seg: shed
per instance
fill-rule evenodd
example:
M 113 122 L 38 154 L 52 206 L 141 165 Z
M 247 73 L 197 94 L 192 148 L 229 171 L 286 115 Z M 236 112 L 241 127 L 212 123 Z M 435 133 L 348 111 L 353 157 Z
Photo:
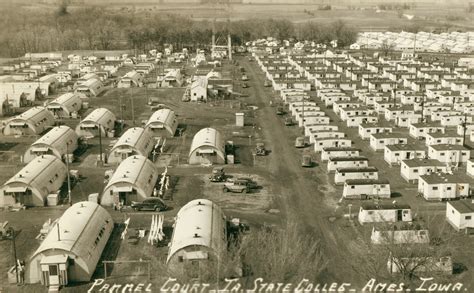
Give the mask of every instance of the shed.
M 347 157 L 356 156 L 356 157 L 360 155 L 360 149 L 352 147 L 324 147 L 321 153 L 321 161 L 326 161 L 330 159 L 332 157 L 336 158 L 337 157 Z
M 4 135 L 39 135 L 54 124 L 54 117 L 46 108 L 42 107 L 35 107 L 28 110 L 21 114 L 14 117 L 7 121 L 5 126 L 3 130 Z
M 45 134 L 30 146 L 25 153 L 23 161 L 27 163 L 39 156 L 46 155 L 52 155 L 62 160 L 66 154 L 71 154 L 77 149 L 78 145 L 78 137 L 76 133 L 69 126 L 63 125 L 52 128 L 49 132 Z
M 346 180 L 344 184 L 343 193 L 343 197 L 347 199 L 356 199 L 379 198 L 390 198 L 391 194 L 389 181 L 384 179 L 354 179 L 350 180 Z
M 102 253 L 112 232 L 114 226 L 113 219 L 107 211 L 96 203 L 88 201 L 83 201 L 75 204 L 68 208 L 59 219 L 53 223 L 51 229 L 39 247 L 28 260 L 25 275 L 25 279 L 27 283 L 41 283 L 46 286 L 65 286 L 72 282 L 87 282 L 91 280 Z
M 389 222 L 409 222 L 413 221 L 411 207 L 405 204 L 379 203 L 362 203 L 359 210 L 358 219 L 361 224 L 368 223 L 380 222 L 384 223 Z
M 138 155 L 148 157 L 154 146 L 154 140 L 151 133 L 148 129 L 138 127 L 134 127 L 129 129 L 124 133 L 122 135 L 114 145 L 109 153 L 108 160 L 109 163 L 119 163 L 131 156 Z
M 365 167 L 355 168 L 351 167 L 347 168 L 337 168 L 334 177 L 335 184 L 344 184 L 346 180 L 355 179 L 378 179 L 378 170 L 376 167 L 372 167 L 368 166 L 370 167 Z
M 167 261 L 168 268 L 173 272 L 180 275 L 186 275 L 189 277 L 200 277 L 206 273 L 214 274 L 217 263 L 220 257 L 227 247 L 227 239 L 226 218 L 221 208 L 211 201 L 204 199 L 196 199 L 188 203 L 181 208 L 177 214 L 172 235 Z
M 61 160 L 54 156 L 50 155 L 46 155 L 38 157 L 31 161 L 16 174 L 5 183 L 0 189 L 0 206 L 11 206 L 15 204 L 22 204 L 26 206 L 44 206 L 46 203 L 46 199 L 49 194 L 58 192 L 66 178 L 67 174 L 66 166 Z
M 465 163 L 470 157 L 470 150 L 465 147 L 461 145 L 443 144 L 438 144 L 436 145 L 432 145 L 428 146 L 428 157 L 431 159 L 435 159 L 441 162 L 446 163 L 452 166 L 457 166 L 461 163 Z
M 434 159 L 413 159 L 409 160 L 401 160 L 401 166 L 400 170 L 402 178 L 403 178 L 409 182 L 414 182 L 418 180 L 420 175 L 428 175 L 432 173 L 437 173 L 441 172 L 446 173 L 448 170 L 446 164 Z
M 418 186 L 418 192 L 427 200 L 439 200 L 439 201 L 458 198 L 465 198 L 469 196 L 470 182 L 469 178 L 465 175 L 461 174 L 451 175 L 453 174 L 446 174 L 432 173 L 434 174 L 424 175 L 419 177 Z
M 474 229 L 474 201 L 470 200 L 471 201 L 465 200 L 460 200 L 458 201 L 453 201 L 447 202 L 446 211 L 446 218 L 449 223 L 458 231 L 466 229 Z
M 82 105 L 82 101 L 81 97 L 85 97 L 81 94 L 77 93 L 67 93 L 60 96 L 49 103 L 46 107 L 53 114 L 55 118 L 70 118 L 73 112 L 77 112 L 81 109 Z
M 368 167 L 368 158 L 360 156 L 354 156 L 350 155 L 352 156 L 347 156 L 329 157 L 328 161 L 327 170 L 329 172 L 336 171 L 337 168 L 355 168 Z
M 105 108 L 97 108 L 88 115 L 77 125 L 75 130 L 79 137 L 84 137 L 91 138 L 99 135 L 99 131 L 101 132 L 101 136 L 106 136 L 108 131 L 114 130 L 116 117 L 111 111 Z
M 122 203 L 126 205 L 130 205 L 132 201 L 140 202 L 152 195 L 158 176 L 158 171 L 156 166 L 144 156 L 137 155 L 135 156 L 131 156 L 122 161 L 111 177 L 104 190 L 101 199 L 101 205 L 109 206 L 115 204 Z
M 390 165 L 396 164 L 397 166 L 403 160 L 426 158 L 427 154 L 425 148 L 416 144 L 395 144 L 393 145 L 389 145 L 385 146 L 384 153 L 384 160 Z
M 190 89 L 191 101 L 206 101 L 207 99 L 207 91 L 208 81 L 206 77 L 199 77 L 191 84 Z
M 150 129 L 153 136 L 168 137 L 174 137 L 175 133 L 178 126 L 178 121 L 176 115 L 174 111 L 169 109 L 159 109 L 152 114 L 146 123 L 145 128 Z
M 203 128 L 195 134 L 192 141 L 190 150 L 189 155 L 189 164 L 221 164 L 225 163 L 225 155 L 224 142 L 220 133 L 216 129 L 212 128 Z
M 402 144 L 407 144 L 408 139 L 403 135 L 402 134 L 394 133 L 375 133 L 377 134 L 372 134 L 370 137 L 370 146 L 373 150 L 377 151 L 378 150 L 384 150 L 385 146 L 389 145 Z

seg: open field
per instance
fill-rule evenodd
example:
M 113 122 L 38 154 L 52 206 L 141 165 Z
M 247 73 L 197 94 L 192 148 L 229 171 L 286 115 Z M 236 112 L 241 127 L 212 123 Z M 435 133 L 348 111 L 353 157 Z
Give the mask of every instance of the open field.
M 379 3 L 354 5 L 341 3 L 334 4 L 331 10 L 319 10 L 320 6 L 328 3 L 303 4 L 239 4 L 221 5 L 186 3 L 157 3 L 153 1 L 128 2 L 124 1 L 87 1 L 83 4 L 71 4 L 69 9 L 73 10 L 87 6 L 105 8 L 119 13 L 123 12 L 136 13 L 145 17 L 152 17 L 156 15 L 161 15 L 173 14 L 187 16 L 195 20 L 211 20 L 224 21 L 228 18 L 232 20 L 242 20 L 252 18 L 284 18 L 296 23 L 301 23 L 311 21 L 322 24 L 340 19 L 360 30 L 373 30 L 377 31 L 392 28 L 397 29 L 415 24 L 426 29 L 431 28 L 444 28 L 448 26 L 463 28 L 474 28 L 472 13 L 467 13 L 467 3 L 461 1 L 445 3 L 436 2 L 432 3 L 424 2 L 416 4 L 408 9 L 403 10 L 404 14 L 416 16 L 412 21 L 399 16 L 397 10 L 387 10 L 377 11 L 376 7 Z M 25 3 L 23 8 L 33 10 L 49 10 L 55 7 L 54 5 L 37 3 Z

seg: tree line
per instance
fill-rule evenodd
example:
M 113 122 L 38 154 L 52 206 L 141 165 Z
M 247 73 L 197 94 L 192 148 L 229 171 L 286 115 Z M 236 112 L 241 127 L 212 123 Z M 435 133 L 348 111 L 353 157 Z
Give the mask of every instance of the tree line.
M 185 47 L 192 49 L 199 48 L 204 48 L 210 45 L 213 27 L 217 35 L 226 36 L 229 32 L 234 45 L 241 45 L 248 41 L 270 36 L 280 39 L 287 39 L 291 38 L 326 43 L 337 38 L 339 46 L 346 46 L 356 41 L 357 33 L 353 28 L 338 20 L 325 25 L 309 22 L 301 24 L 296 24 L 284 19 L 251 19 L 214 23 L 209 20 L 194 20 L 190 17 L 173 14 L 165 15 L 159 15 L 146 12 L 140 13 L 131 13 L 122 11 L 102 10 L 92 7 L 75 9 L 69 12 L 66 6 L 61 6 L 55 11 L 44 11 L 20 10 L 13 8 L 4 8 L 0 22 L 3 28 L 0 32 L 0 57 L 16 57 L 21 56 L 28 52 L 37 52 L 79 50 L 98 50 L 135 49 L 139 52 L 143 52 L 153 48 L 161 48 L 166 44 L 171 44 L 178 49 Z

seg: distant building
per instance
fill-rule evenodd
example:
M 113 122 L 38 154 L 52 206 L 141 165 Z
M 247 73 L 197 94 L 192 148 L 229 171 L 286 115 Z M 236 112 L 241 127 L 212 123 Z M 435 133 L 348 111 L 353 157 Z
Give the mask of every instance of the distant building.
M 204 128 L 197 132 L 193 138 L 189 155 L 189 164 L 225 164 L 225 152 L 224 143 L 223 139 L 218 131 L 212 128 Z
M 139 155 L 141 156 L 148 157 L 154 146 L 154 142 L 152 134 L 148 129 L 137 127 L 133 127 L 124 132 L 114 145 L 110 151 L 108 157 L 108 163 L 119 163 L 131 156 Z
M 51 155 L 46 155 L 38 157 L 31 161 L 16 174 L 5 183 L 0 189 L 0 206 L 11 206 L 17 204 L 21 204 L 27 206 L 45 206 L 48 195 L 58 193 L 66 177 L 67 173 L 65 164 L 59 159 Z
M 109 110 L 105 108 L 97 108 L 88 115 L 77 125 L 75 130 L 79 137 L 85 137 L 92 138 L 101 134 L 101 136 L 106 136 L 108 132 L 114 130 L 115 126 L 115 115 Z
M 191 101 L 207 101 L 207 88 L 208 82 L 206 77 L 199 77 L 191 84 L 190 89 L 190 97 Z
M 125 205 L 130 205 L 132 201 L 140 202 L 153 195 L 153 191 L 158 177 L 158 171 L 154 164 L 145 157 L 138 155 L 129 157 L 121 162 L 109 180 L 102 194 L 100 201 L 101 205 L 110 206 L 114 204 L 122 203 Z
M 53 128 L 32 144 L 27 150 L 24 155 L 23 160 L 26 164 L 37 157 L 44 155 L 52 155 L 56 157 L 61 160 L 66 159 L 65 157 L 67 154 L 71 154 L 77 149 L 78 145 L 78 137 L 74 130 L 67 126 L 64 125 Z
M 81 94 L 73 93 L 67 93 L 62 95 L 47 104 L 46 108 L 51 112 L 52 112 L 55 118 L 71 118 L 73 113 L 77 113 L 82 107 L 82 100 L 83 96 Z
M 153 136 L 168 137 L 174 137 L 175 133 L 178 126 L 178 121 L 176 115 L 174 111 L 169 109 L 159 109 L 152 114 L 146 123 L 145 126 L 146 129 L 150 130 Z
M 466 175 L 462 176 L 459 173 L 458 175 L 444 174 L 432 173 L 434 174 L 420 176 L 418 183 L 418 192 L 427 200 L 439 200 L 439 201 L 458 198 L 465 198 L 469 196 L 470 187 L 469 184 L 469 180 Z
M 343 198 L 348 199 L 358 199 L 381 198 L 390 198 L 391 195 L 390 184 L 388 180 L 380 179 L 354 179 L 352 180 L 346 180 L 344 184 L 343 193 Z
M 54 119 L 53 115 L 47 109 L 43 107 L 34 107 L 15 117 L 8 120 L 3 130 L 4 135 L 38 135 L 44 132 L 45 130 L 54 125 Z

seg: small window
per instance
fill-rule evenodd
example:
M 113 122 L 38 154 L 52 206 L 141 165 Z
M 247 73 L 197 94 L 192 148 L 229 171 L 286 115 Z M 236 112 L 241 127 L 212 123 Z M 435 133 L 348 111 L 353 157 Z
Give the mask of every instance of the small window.
M 449 190 L 452 190 L 452 187 L 448 187 L 445 189 Z
M 354 187 L 352 184 L 351 189 L 355 189 L 355 185 Z
M 465 220 L 471 220 L 472 216 L 465 216 Z
M 438 190 L 438 188 L 439 187 L 436 186 L 432 187 L 432 190 Z

